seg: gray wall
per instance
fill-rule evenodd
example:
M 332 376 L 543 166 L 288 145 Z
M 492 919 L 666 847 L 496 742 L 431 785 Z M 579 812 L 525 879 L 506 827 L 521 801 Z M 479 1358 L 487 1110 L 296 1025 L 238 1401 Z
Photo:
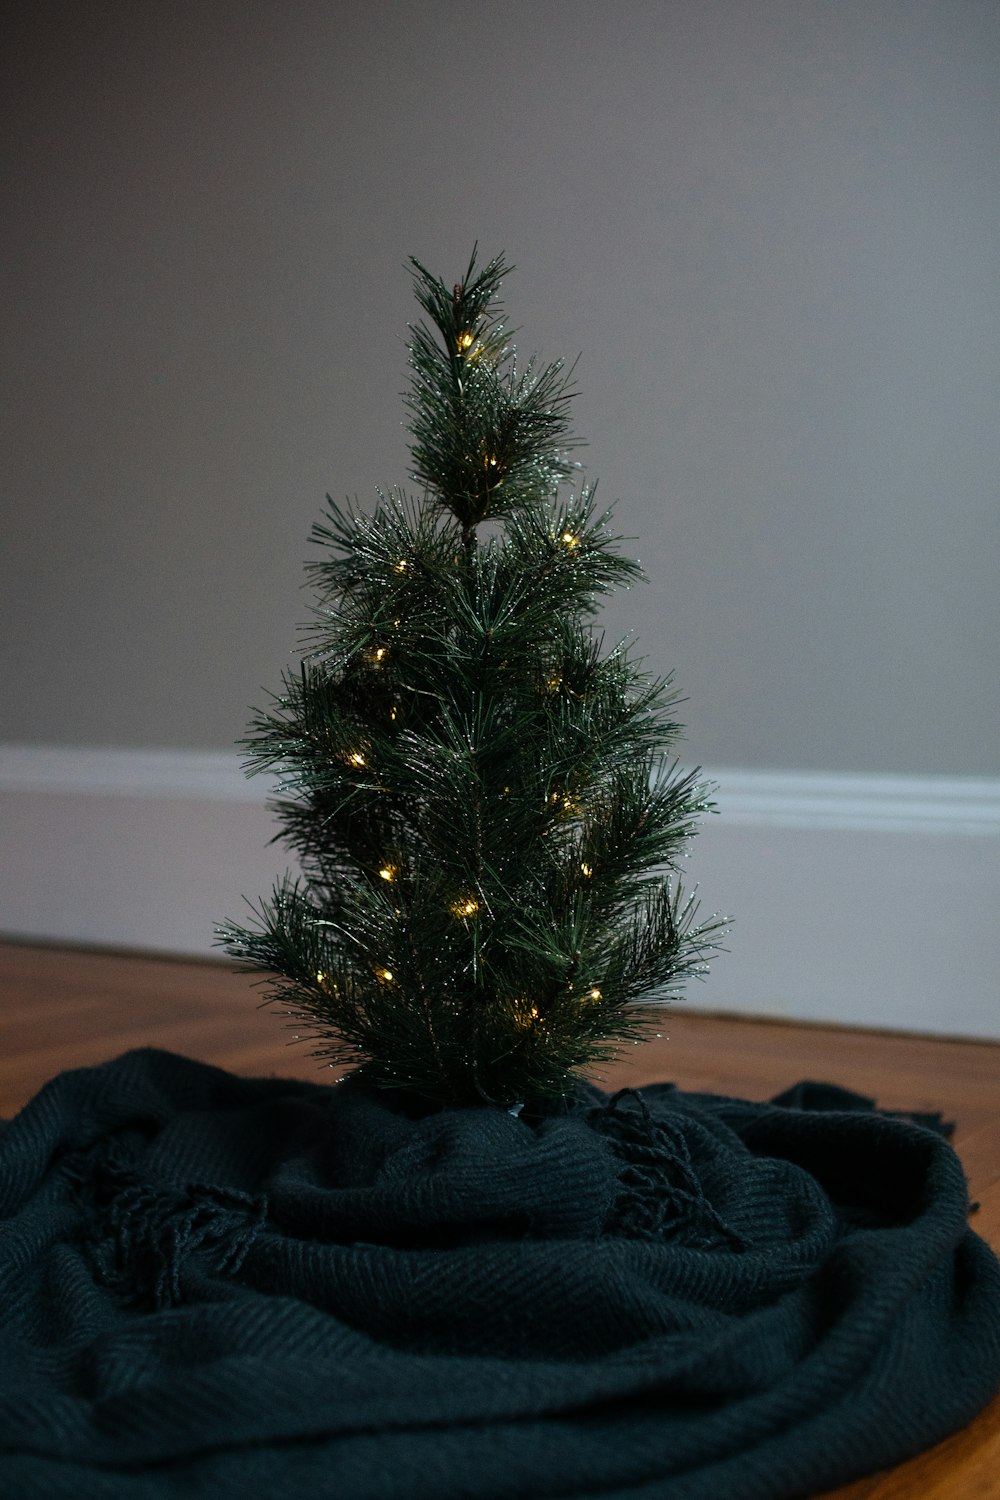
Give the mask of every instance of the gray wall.
M 63 744 L 227 748 L 294 650 L 307 532 L 326 492 L 366 496 L 405 477 L 403 325 L 413 315 L 405 255 L 457 276 L 475 239 L 519 264 L 507 292 L 523 348 L 581 356 L 577 418 L 587 462 L 654 581 L 608 611 L 612 631 L 635 627 L 652 666 L 674 669 L 687 697 L 688 759 L 725 766 L 990 775 L 1000 772 L 996 686 L 1000 318 L 1000 5 L 972 0 L 535 0 L 325 3 L 321 0 L 30 0 L 5 6 L 3 399 L 0 740 Z

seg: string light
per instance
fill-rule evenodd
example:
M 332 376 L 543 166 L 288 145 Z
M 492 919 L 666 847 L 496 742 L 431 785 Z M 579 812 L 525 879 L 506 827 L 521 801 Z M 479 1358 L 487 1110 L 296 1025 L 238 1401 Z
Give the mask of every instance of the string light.
M 348 764 L 358 767 L 364 767 L 366 763 L 364 755 L 358 750 L 347 753 L 345 758 Z
M 373 652 L 371 658 L 372 664 L 377 667 L 380 667 L 387 653 L 387 648 L 383 646 L 378 646 Z
M 451 907 L 451 911 L 454 916 L 467 918 L 474 915 L 478 912 L 479 906 L 478 902 L 471 896 L 464 896 L 453 903 Z
M 483 467 L 488 468 L 492 467 L 495 468 L 498 466 L 498 460 L 495 455 L 485 454 L 483 456 Z
M 379 870 L 379 875 L 382 880 L 390 884 L 396 879 L 396 868 L 390 865 L 386 865 Z
M 397 561 L 394 567 L 394 571 L 398 574 L 402 574 L 406 572 L 408 568 L 408 562 L 405 558 Z
M 593 874 L 593 868 L 588 862 L 582 862 L 579 869 L 585 878 L 590 878 Z
M 459 352 L 463 353 L 469 350 L 475 342 L 475 336 L 471 330 L 464 330 L 457 335 L 456 341 Z
M 602 991 L 598 988 L 592 988 L 589 997 L 592 1001 L 596 1002 L 602 999 Z
M 387 968 L 381 967 L 376 969 L 375 973 L 378 981 L 383 984 L 390 984 L 394 982 L 394 977 L 392 971 Z
M 397 705 L 393 705 L 390 710 L 390 718 L 393 722 L 396 720 L 398 713 Z
M 567 530 L 562 533 L 561 540 L 568 549 L 572 550 L 580 545 L 580 537 L 577 535 Z

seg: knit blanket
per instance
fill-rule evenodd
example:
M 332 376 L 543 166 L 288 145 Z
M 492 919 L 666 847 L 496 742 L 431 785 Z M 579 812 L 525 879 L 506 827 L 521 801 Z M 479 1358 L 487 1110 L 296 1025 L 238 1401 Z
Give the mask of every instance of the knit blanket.
M 145 1051 L 55 1078 L 0 1134 L 0 1495 L 16 1500 L 269 1500 L 284 1497 L 341 1500 L 792 1500 L 898 1461 L 965 1424 L 1000 1386 L 1000 1266 L 967 1224 L 967 1184 L 956 1156 L 942 1135 L 834 1088 L 804 1085 L 768 1105 L 683 1092 L 664 1084 L 610 1097 L 587 1085 L 559 1112 L 442 1109 L 350 1081 L 338 1086 L 236 1076 L 169 1053 Z

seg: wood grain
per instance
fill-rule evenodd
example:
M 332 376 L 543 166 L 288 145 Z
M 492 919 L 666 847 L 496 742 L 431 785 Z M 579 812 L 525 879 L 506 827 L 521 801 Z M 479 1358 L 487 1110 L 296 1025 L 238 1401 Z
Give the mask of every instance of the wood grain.
M 0 1117 L 13 1115 L 48 1079 L 67 1068 L 94 1065 L 136 1046 L 162 1047 L 247 1075 L 280 1075 L 316 1080 L 324 1077 L 305 1040 L 295 1043 L 293 1028 L 269 1007 L 261 1007 L 251 980 L 222 964 L 0 943 Z M 973 1227 L 1000 1251 L 1000 1045 L 700 1014 L 677 1005 L 665 1020 L 664 1037 L 632 1051 L 598 1080 L 608 1089 L 669 1079 L 686 1088 L 763 1100 L 804 1078 L 832 1081 L 875 1098 L 885 1108 L 939 1110 L 956 1123 L 953 1141 L 969 1177 L 971 1198 L 980 1204 Z M 826 1494 L 821 1500 L 1000 1500 L 1000 1398 L 964 1430 L 907 1463 Z

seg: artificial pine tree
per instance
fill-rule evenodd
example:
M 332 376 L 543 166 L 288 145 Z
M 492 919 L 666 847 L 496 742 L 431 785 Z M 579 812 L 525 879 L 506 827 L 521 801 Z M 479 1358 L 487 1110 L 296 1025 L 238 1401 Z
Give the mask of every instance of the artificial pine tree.
M 640 577 L 566 455 L 570 387 L 561 363 L 519 365 L 496 295 L 507 269 L 500 255 L 479 271 L 474 254 L 463 280 L 451 288 L 412 260 L 416 296 L 427 317 L 410 330 L 412 477 L 424 490 L 418 501 L 394 489 L 367 516 L 333 503 L 312 534 L 324 554 L 309 567 L 319 595 L 307 656 L 247 738 L 250 770 L 279 773 L 281 835 L 301 865 L 258 908 L 253 926 L 221 929 L 227 952 L 267 976 L 267 996 L 320 1037 L 318 1055 L 356 1064 L 373 1083 L 413 1090 L 448 1104 L 511 1104 L 566 1095 L 577 1070 L 592 1068 L 647 1032 L 658 1006 L 704 965 L 718 935 L 719 921 L 696 924 L 694 898 L 682 892 L 677 863 L 707 801 L 706 788 L 671 762 L 678 731 L 669 680 L 646 676 L 623 644 L 606 651 L 593 623 L 599 597 Z

